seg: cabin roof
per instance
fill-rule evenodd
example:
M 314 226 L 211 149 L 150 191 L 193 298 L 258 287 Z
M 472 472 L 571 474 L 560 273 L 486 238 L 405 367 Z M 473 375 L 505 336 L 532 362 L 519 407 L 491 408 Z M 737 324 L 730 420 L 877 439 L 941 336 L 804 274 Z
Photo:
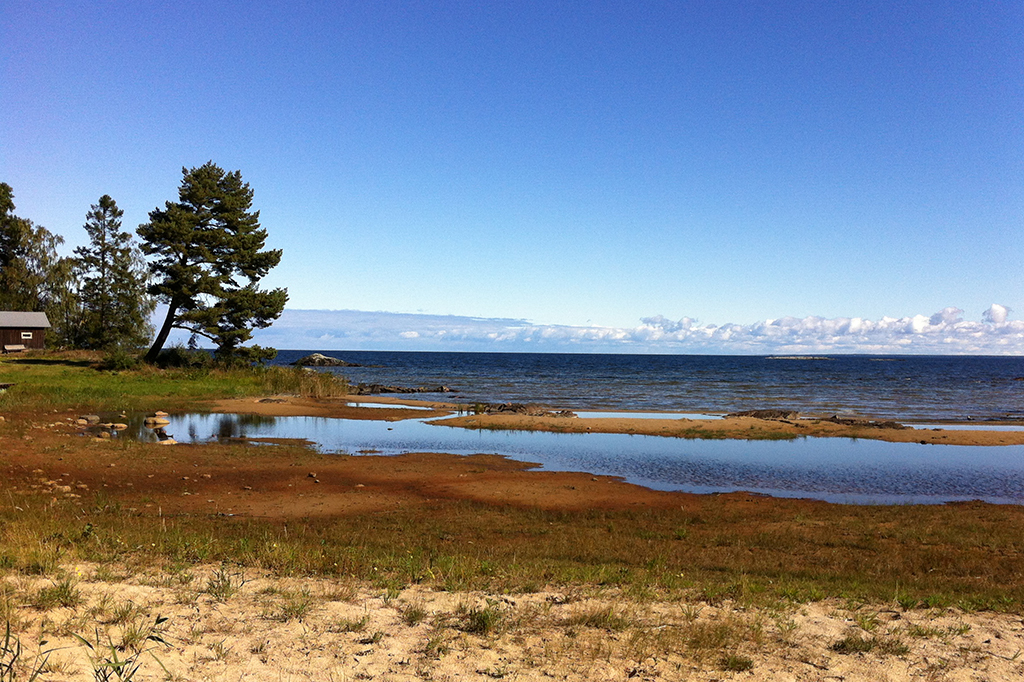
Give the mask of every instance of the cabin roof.
M 0 328 L 31 329 L 41 329 L 50 328 L 51 326 L 45 313 L 41 312 L 5 311 L 0 311 Z

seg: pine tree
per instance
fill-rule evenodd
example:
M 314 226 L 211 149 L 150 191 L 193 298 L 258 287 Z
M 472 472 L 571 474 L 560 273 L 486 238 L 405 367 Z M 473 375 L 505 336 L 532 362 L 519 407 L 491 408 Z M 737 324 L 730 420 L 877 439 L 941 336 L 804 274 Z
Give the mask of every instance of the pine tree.
M 148 275 L 141 252 L 134 242 L 131 234 L 121 230 L 123 212 L 109 195 L 104 195 L 92 206 L 86 217 L 84 228 L 89 236 L 89 244 L 75 249 L 82 283 L 80 296 L 83 313 L 82 331 L 80 345 L 91 348 L 108 349 L 115 347 L 138 348 L 150 341 L 152 330 L 148 319 L 156 304 L 146 291 Z
M 280 315 L 287 300 L 286 289 L 260 290 L 257 283 L 281 260 L 281 250 L 263 250 L 267 232 L 259 225 L 259 211 L 251 211 L 253 192 L 242 180 L 240 171 L 226 172 L 210 161 L 198 168 L 184 169 L 178 202 L 165 202 L 165 209 L 156 209 L 149 214 L 150 222 L 138 227 L 143 251 L 152 258 L 150 268 L 156 279 L 148 290 L 168 305 L 167 315 L 146 357 L 151 362 L 156 359 L 173 327 L 213 340 L 220 358 L 259 360 L 272 358 L 276 350 L 241 346 L 251 338 L 252 329 L 268 327 Z

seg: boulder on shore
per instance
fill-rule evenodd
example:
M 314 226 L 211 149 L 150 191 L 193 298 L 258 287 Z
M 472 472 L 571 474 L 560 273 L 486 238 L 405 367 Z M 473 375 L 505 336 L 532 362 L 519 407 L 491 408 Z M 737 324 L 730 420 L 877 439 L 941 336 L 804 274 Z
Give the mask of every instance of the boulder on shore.
M 347 362 L 343 360 L 318 353 L 313 353 L 290 364 L 297 366 L 334 367 L 359 367 L 362 365 Z

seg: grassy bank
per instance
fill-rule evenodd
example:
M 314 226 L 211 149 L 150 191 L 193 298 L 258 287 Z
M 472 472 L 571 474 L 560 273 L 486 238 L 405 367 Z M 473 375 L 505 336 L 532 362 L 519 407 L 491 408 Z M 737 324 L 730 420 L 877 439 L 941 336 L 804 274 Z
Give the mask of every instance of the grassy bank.
M 125 371 L 106 371 L 99 369 L 102 357 L 96 353 L 70 352 L 12 356 L 0 359 L 0 383 L 15 384 L 0 396 L 0 412 L 7 414 L 34 414 L 56 410 L 108 411 L 169 409 L 182 409 L 194 406 L 197 401 L 282 393 L 293 393 L 318 397 L 342 395 L 348 392 L 345 380 L 332 374 L 307 372 L 299 368 L 263 367 L 224 369 L 210 367 L 163 369 L 143 365 L 136 369 Z

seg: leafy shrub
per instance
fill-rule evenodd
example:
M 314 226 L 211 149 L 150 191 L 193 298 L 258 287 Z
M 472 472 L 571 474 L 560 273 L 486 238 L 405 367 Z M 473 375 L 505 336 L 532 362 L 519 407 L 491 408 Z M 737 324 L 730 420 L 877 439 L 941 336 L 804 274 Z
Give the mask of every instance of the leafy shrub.
M 208 369 L 212 367 L 214 363 L 213 358 L 208 351 L 187 348 L 180 344 L 161 350 L 155 362 L 157 366 L 163 368 Z
M 103 359 L 98 367 L 103 370 L 114 371 L 125 371 L 137 368 L 140 364 L 140 358 L 136 352 L 123 346 L 116 346 L 104 353 Z

